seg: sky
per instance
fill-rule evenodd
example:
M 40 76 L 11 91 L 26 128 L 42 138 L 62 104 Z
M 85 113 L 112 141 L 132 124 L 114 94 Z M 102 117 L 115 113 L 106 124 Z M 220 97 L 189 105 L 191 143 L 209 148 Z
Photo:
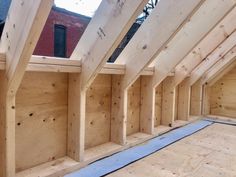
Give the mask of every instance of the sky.
M 67 10 L 91 17 L 95 12 L 102 0 L 55 0 L 55 3 L 57 7 L 59 7 L 67 9 Z

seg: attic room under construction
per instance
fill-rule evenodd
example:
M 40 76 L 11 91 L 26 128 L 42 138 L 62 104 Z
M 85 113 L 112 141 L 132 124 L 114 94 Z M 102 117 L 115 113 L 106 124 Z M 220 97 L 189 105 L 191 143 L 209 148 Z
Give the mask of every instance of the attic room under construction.
M 236 35 L 236 0 L 160 0 L 139 26 L 112 64 L 108 62 L 142 12 L 149 0 L 103 0 L 88 24 L 70 57 L 66 58 L 33 55 L 34 51 L 50 12 L 54 4 L 54 0 L 12 0 L 6 19 L 0 42 L 0 177 L 97 177 L 101 176 L 118 177 L 236 177 Z

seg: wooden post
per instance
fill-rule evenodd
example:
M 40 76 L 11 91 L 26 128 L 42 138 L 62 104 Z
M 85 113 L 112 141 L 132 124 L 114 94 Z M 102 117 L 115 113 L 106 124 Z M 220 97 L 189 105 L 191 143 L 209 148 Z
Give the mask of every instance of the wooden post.
M 82 111 L 84 116 L 85 109 L 84 111 L 85 99 L 86 95 L 81 92 L 80 91 L 80 75 L 78 74 L 69 74 L 69 79 L 68 100 L 68 135 L 67 152 L 68 156 L 77 161 L 81 161 L 83 160 L 84 150 L 84 136 L 85 118 L 81 115 Z
M 0 152 L 0 162 L 2 166 L 0 170 L 0 175 L 4 177 L 14 177 L 15 175 L 15 96 L 9 95 L 7 95 L 7 81 L 5 76 L 3 72 L 1 72 L 0 79 L 1 84 L 0 91 L 0 124 L 1 128 L 0 141 L 0 147 L 1 145 Z

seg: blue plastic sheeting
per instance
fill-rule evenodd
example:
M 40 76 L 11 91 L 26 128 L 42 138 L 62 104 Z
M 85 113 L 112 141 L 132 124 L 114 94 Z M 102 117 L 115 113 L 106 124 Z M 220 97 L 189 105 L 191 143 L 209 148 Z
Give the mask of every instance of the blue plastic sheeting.
M 210 125 L 214 123 L 213 122 L 201 120 L 194 123 L 189 124 L 185 126 L 174 130 L 150 140 L 146 143 L 142 145 L 133 147 L 103 159 L 95 162 L 83 168 L 76 172 L 67 175 L 64 177 L 98 177 L 106 175 L 117 170 L 130 164 L 151 154 L 183 138 L 193 134 L 194 133 Z

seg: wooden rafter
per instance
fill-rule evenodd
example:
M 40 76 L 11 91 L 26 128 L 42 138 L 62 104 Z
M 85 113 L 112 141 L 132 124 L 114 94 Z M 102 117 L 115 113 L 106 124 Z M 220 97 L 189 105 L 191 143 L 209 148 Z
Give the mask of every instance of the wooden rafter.
M 219 45 L 230 36 L 232 32 L 236 29 L 236 21 L 232 19 L 234 19 L 236 15 L 236 8 L 234 8 L 234 9 L 230 11 L 228 15 L 220 21 L 216 27 L 195 47 L 176 67 L 175 70 L 175 76 L 173 77 L 174 81 L 174 85 L 176 86 L 181 82 L 182 82 L 184 78 L 188 76 L 190 72 L 216 48 Z
M 219 60 L 232 49 L 235 45 L 236 35 L 236 31 L 233 33 L 219 46 L 203 61 L 191 72 L 190 80 L 190 84 L 192 85 L 209 69 Z
M 86 29 L 74 51 L 71 56 L 71 59 L 77 59 L 82 61 L 81 84 L 82 90 L 86 90 L 91 84 L 106 62 L 112 54 L 137 17 L 144 7 L 148 0 L 127 1 L 123 0 L 121 1 L 102 1 L 94 16 Z
M 126 74 L 124 78 L 123 85 L 124 88 L 128 88 L 139 76 L 142 71 L 154 60 L 156 55 L 158 55 L 165 46 L 167 42 L 171 39 L 181 27 L 186 19 L 191 13 L 195 7 L 201 4 L 201 0 L 195 1 L 181 1 L 177 3 L 173 0 L 167 1 L 160 1 L 156 7 L 151 14 L 139 29 L 126 47 L 117 59 L 116 63 L 122 64 L 126 64 Z M 166 28 L 162 28 L 163 25 Z M 175 16 L 175 18 L 172 17 Z
M 202 77 L 201 83 L 202 85 L 206 83 L 209 84 L 209 81 L 211 84 L 209 85 L 211 85 L 215 82 L 211 80 L 216 80 L 220 77 L 226 73 L 233 68 L 235 64 L 234 65 L 236 58 L 236 47 L 235 47 L 230 51 L 216 63 L 205 73 Z M 215 77 L 217 76 L 217 79 Z M 219 74 L 219 77 L 218 76 Z
M 156 63 L 155 64 L 155 74 L 153 80 L 153 86 L 156 87 L 179 62 L 203 39 L 227 13 L 234 7 L 236 3 L 230 0 L 226 2 L 224 1 L 218 0 L 216 1 L 205 1 L 196 13 L 192 17 L 190 20 L 176 36 L 167 46 L 165 50 L 155 59 Z M 198 27 L 201 26 L 201 28 Z

